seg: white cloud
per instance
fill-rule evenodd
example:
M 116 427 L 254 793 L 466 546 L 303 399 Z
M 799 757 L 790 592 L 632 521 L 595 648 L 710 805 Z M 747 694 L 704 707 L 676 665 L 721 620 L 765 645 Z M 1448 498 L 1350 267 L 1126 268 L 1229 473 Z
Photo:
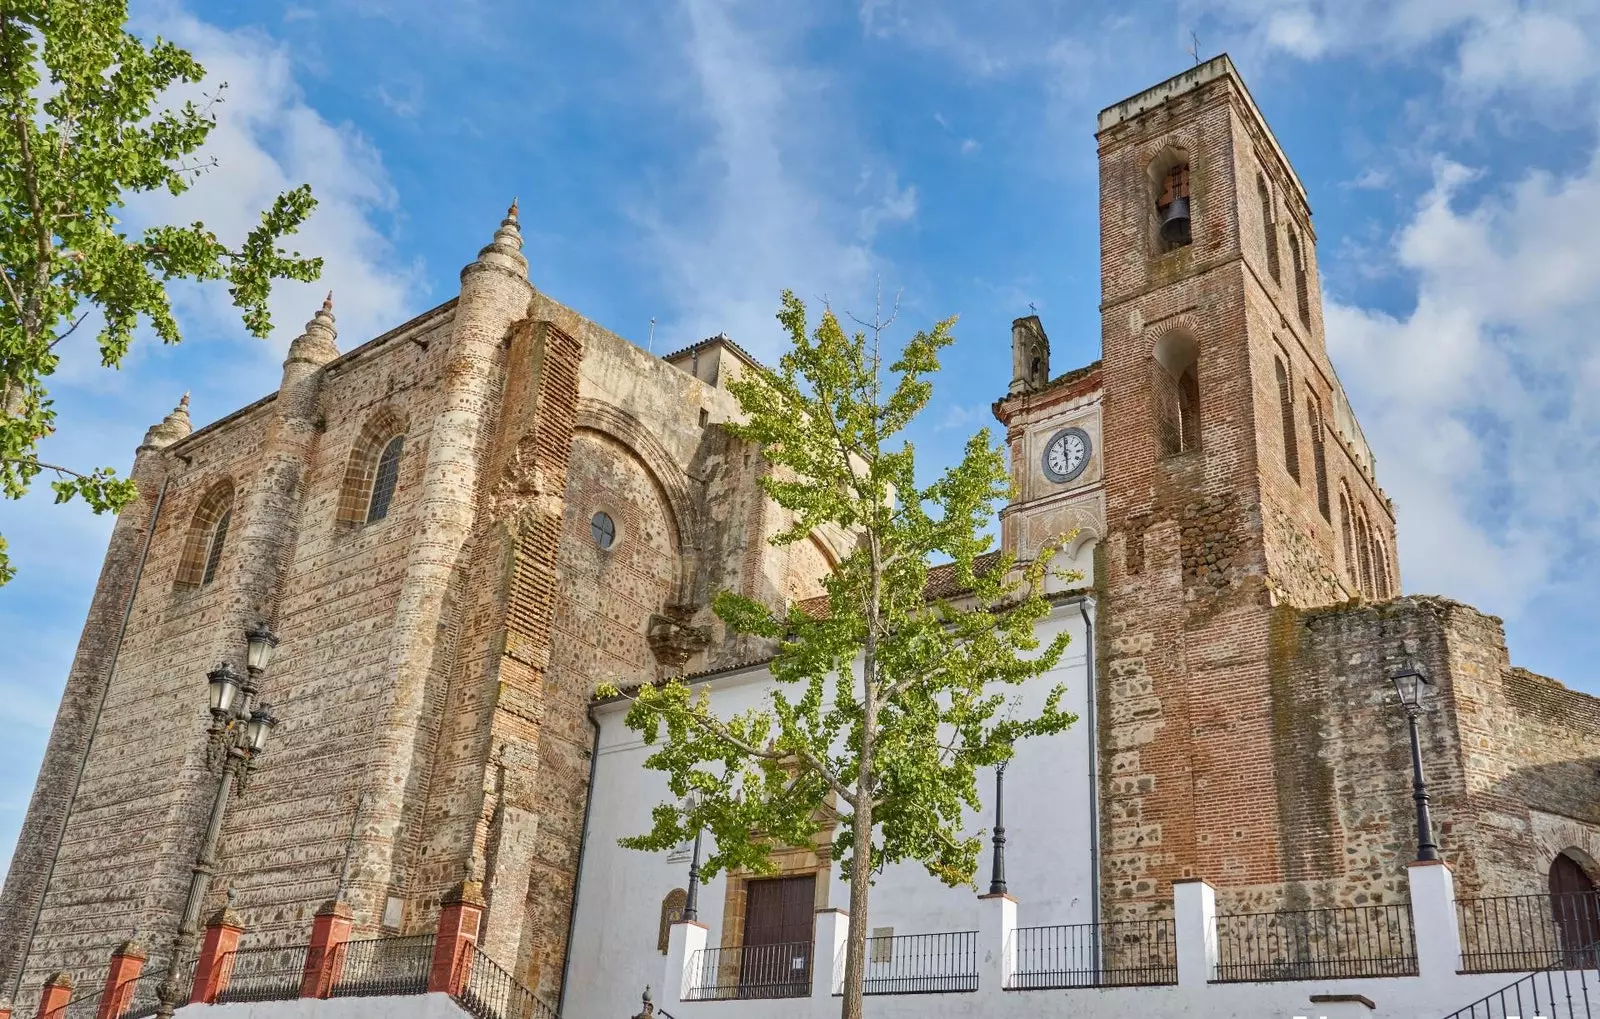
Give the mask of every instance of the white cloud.
M 283 283 L 276 288 L 270 305 L 274 320 L 274 349 L 263 356 L 274 364 L 330 288 L 335 292 L 337 317 L 345 348 L 403 320 L 421 296 L 421 267 L 396 265 L 392 248 L 376 218 L 393 210 L 397 199 L 377 151 L 352 125 L 331 123 L 308 106 L 296 80 L 288 48 L 256 30 L 223 31 L 170 4 L 158 4 L 143 11 L 133 24 L 136 30 L 165 37 L 190 50 L 207 70 L 207 81 L 187 92 L 214 93 L 219 82 L 229 85 L 204 152 L 217 158 L 220 166 L 180 197 L 142 195 L 129 208 L 134 221 L 204 221 L 225 240 L 243 237 L 276 195 L 301 183 L 310 183 L 319 205 L 300 233 L 285 240 L 285 246 L 324 258 L 323 278 L 316 284 Z M 178 291 L 191 339 L 208 335 L 241 336 L 242 328 L 223 287 L 209 286 Z M 175 90 L 174 100 L 188 96 Z
M 1221 16 L 1229 31 L 1244 31 L 1241 49 L 1279 50 L 1303 59 L 1350 53 L 1383 58 L 1405 56 L 1441 45 L 1455 56 L 1445 74 L 1460 98 L 1481 100 L 1501 92 L 1526 92 L 1543 96 L 1568 92 L 1597 78 L 1593 40 L 1600 35 L 1600 6 L 1580 0 L 1525 2 L 1521 0 L 1191 0 L 1192 10 Z
M 277 193 L 310 181 L 320 203 L 303 232 L 287 243 L 325 259 L 323 283 L 277 287 L 271 302 L 276 328 L 270 344 L 248 338 L 221 284 L 176 289 L 174 303 L 186 340 L 174 349 L 141 335 L 120 373 L 99 368 L 89 322 L 63 346 L 64 363 L 53 380 L 60 430 L 41 445 L 43 457 L 72 466 L 128 465 L 144 429 L 169 411 L 184 388 L 193 388 L 196 424 L 222 415 L 277 388 L 282 350 L 333 287 L 344 350 L 407 318 L 423 302 L 418 267 L 398 264 L 379 222 L 394 206 L 395 196 L 378 152 L 351 126 L 331 123 L 305 103 L 286 49 L 261 33 L 217 29 L 169 3 L 140 7 L 134 30 L 167 38 L 191 50 L 209 73 L 206 92 L 223 79 L 230 84 L 206 149 L 221 165 L 182 197 L 142 196 L 127 210 L 130 225 L 202 219 L 226 241 L 242 238 Z M 55 507 L 43 476 L 21 502 L 0 502 L 0 525 L 19 573 L 0 598 L 0 640 L 8 667 L 0 672 L 0 701 L 21 742 L 44 741 L 95 581 L 113 518 L 91 514 L 79 503 Z M 32 774 L 13 774 L 14 788 L 0 787 L 0 802 L 25 802 Z M 13 835 L 20 816 L 0 815 L 0 852 Z
M 1415 308 L 1400 318 L 1331 301 L 1327 317 L 1329 344 L 1376 449 L 1382 479 L 1397 503 L 1406 589 L 1445 592 L 1511 618 L 1540 590 L 1593 567 L 1600 526 L 1600 478 L 1590 467 L 1600 460 L 1600 402 L 1591 397 L 1600 381 L 1600 346 L 1592 342 L 1593 322 L 1600 318 L 1600 253 L 1588 221 L 1572 212 L 1600 204 L 1599 156 L 1580 172 L 1562 179 L 1538 171 L 1471 204 L 1460 196 L 1475 174 L 1449 161 L 1437 165 L 1433 185 L 1395 239 L 1394 257 L 1418 281 Z
M 774 352 L 778 328 L 774 320 L 780 291 L 787 286 L 813 304 L 825 298 L 844 309 L 870 292 L 882 263 L 872 244 L 882 229 L 915 218 L 917 189 L 900 181 L 851 131 L 843 102 L 834 102 L 828 81 L 801 60 L 793 40 L 805 30 L 790 23 L 777 29 L 766 6 L 722 0 L 685 0 L 682 8 L 689 31 L 683 43 L 684 64 L 695 83 L 693 115 L 709 129 L 693 173 L 692 200 L 664 199 L 634 211 L 650 235 L 651 257 L 664 268 L 678 312 L 658 330 L 658 346 L 685 342 L 724 331 L 763 355 Z M 863 168 L 854 176 L 840 171 L 846 166 Z

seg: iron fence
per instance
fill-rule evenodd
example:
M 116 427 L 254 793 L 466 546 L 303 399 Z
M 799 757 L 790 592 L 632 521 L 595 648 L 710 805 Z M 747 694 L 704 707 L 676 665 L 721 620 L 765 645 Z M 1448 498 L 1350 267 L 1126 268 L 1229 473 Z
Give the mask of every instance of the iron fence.
M 813 944 L 808 941 L 762 945 L 704 949 L 696 952 L 690 963 L 691 984 L 687 992 L 690 1000 L 742 1000 L 804 997 L 810 995 L 813 957 Z
M 1394 904 L 1217 916 L 1218 961 L 1214 978 L 1219 982 L 1268 981 L 1417 975 L 1417 959 L 1411 911 L 1408 904 Z
M 469 959 L 467 977 L 463 987 L 454 997 L 464 1010 L 478 1019 L 559 1019 L 558 1014 L 478 948 L 473 945 Z
M 434 933 L 425 935 L 349 941 L 337 947 L 333 968 L 336 976 L 328 992 L 328 997 L 403 995 L 425 993 L 427 987 L 435 940 Z
M 1584 953 L 1581 947 L 1600 938 L 1600 892 L 1489 897 L 1457 900 L 1457 908 L 1462 950 L 1462 970 L 1470 972 L 1505 972 L 1538 970 L 1569 965 L 1581 969 Z
M 868 938 L 863 993 L 867 995 L 975 991 L 978 985 L 977 952 L 977 931 L 956 932 Z
M 1532 973 L 1497 991 L 1449 1015 L 1444 1019 L 1514 1019 L 1537 1016 L 1541 1019 L 1600 1019 L 1600 941 L 1586 949 L 1575 949 L 1555 966 Z
M 1018 928 L 1014 932 L 1015 968 L 1006 989 L 1045 989 L 1079 987 L 1170 985 L 1177 983 L 1177 964 L 1175 924 L 1171 918 L 1138 921 Z
M 165 967 L 151 971 L 145 971 L 130 985 L 125 985 L 127 997 L 122 1019 L 148 1019 L 156 1014 L 159 1003 L 159 989 L 167 974 Z M 185 1002 L 192 983 L 181 980 L 184 969 L 179 967 L 180 980 L 178 986 L 183 989 Z M 188 971 L 192 977 L 192 961 Z
M 306 945 L 240 949 L 224 956 L 221 989 L 216 998 L 216 1003 L 273 1001 L 298 999 L 303 979 L 308 949 Z

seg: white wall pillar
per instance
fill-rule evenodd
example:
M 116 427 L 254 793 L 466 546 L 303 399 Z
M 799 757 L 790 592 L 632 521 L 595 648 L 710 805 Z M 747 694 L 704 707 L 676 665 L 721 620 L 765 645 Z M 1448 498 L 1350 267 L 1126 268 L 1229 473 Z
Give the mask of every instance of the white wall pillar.
M 1408 865 L 1408 880 L 1419 971 L 1419 976 L 1426 980 L 1449 980 L 1459 971 L 1461 964 L 1461 945 L 1452 870 L 1442 861 L 1416 861 Z
M 1215 970 L 1218 953 L 1215 921 L 1216 909 L 1214 888 L 1202 879 L 1188 879 L 1174 882 L 1174 902 L 1179 987 L 1204 988 Z
M 825 998 L 842 991 L 844 967 L 849 925 L 849 913 L 836 908 L 817 910 L 815 918 L 811 997 Z
M 979 972 L 979 994 L 1001 993 L 1010 982 L 1016 968 L 1016 949 L 1014 933 L 1016 926 L 1017 902 L 1010 895 L 1001 893 L 980 896 L 977 952 Z
M 663 1006 L 669 1006 L 678 1004 L 688 999 L 698 972 L 698 955 L 706 946 L 708 930 L 703 924 L 691 921 L 679 921 L 669 927 L 669 942 L 665 973 L 662 988 Z

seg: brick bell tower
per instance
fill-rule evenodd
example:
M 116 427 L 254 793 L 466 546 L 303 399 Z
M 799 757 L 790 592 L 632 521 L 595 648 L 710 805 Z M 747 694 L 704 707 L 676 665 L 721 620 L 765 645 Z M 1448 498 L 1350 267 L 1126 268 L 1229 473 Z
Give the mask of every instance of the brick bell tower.
M 1275 908 L 1293 897 L 1289 860 L 1301 851 L 1284 806 L 1296 793 L 1280 787 L 1279 755 L 1294 753 L 1274 709 L 1272 654 L 1296 608 L 1330 604 L 1361 594 L 1384 598 L 1395 591 L 1392 510 L 1375 483 L 1372 460 L 1327 358 L 1308 204 L 1303 188 L 1228 57 L 1224 54 L 1101 112 L 1098 123 L 1102 276 L 1102 366 L 1106 532 L 1099 558 L 1104 868 L 1102 893 L 1110 916 L 1134 916 L 1169 900 L 1173 880 L 1206 878 L 1230 906 Z

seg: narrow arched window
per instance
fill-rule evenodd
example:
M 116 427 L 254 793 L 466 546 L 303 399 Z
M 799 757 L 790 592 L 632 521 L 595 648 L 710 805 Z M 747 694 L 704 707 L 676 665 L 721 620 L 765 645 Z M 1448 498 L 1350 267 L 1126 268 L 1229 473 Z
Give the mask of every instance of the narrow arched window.
M 1166 456 L 1198 449 L 1200 445 L 1200 410 L 1201 398 L 1197 372 L 1198 346 L 1192 338 L 1181 334 L 1168 334 L 1158 341 L 1152 357 L 1150 370 L 1152 409 L 1159 455 Z
M 405 422 L 394 410 L 386 408 L 377 413 L 364 427 L 352 447 L 339 502 L 337 518 L 340 523 L 352 528 L 384 520 L 393 506 L 404 449 Z
M 1305 325 L 1310 326 L 1310 317 L 1306 260 L 1299 237 L 1291 230 L 1288 235 L 1293 265 L 1298 316 Z
M 1352 586 L 1359 586 L 1359 578 L 1356 560 L 1354 532 L 1350 501 L 1342 490 L 1339 497 L 1339 506 L 1344 555 L 1345 572 Z
M 1377 596 L 1381 598 L 1388 598 L 1391 594 L 1391 590 L 1387 554 L 1384 544 L 1375 531 L 1373 537 L 1372 555 Z
M 1291 477 L 1298 482 L 1300 478 L 1297 435 L 1289 377 L 1282 359 L 1275 357 L 1275 373 L 1280 405 L 1280 416 L 1285 466 Z
M 1167 170 L 1162 178 L 1156 203 L 1157 229 L 1162 251 L 1169 251 L 1190 244 L 1192 239 L 1189 163 L 1181 162 Z
M 1330 511 L 1323 429 L 1319 408 L 1314 399 L 1307 398 L 1308 422 L 1311 429 L 1317 504 L 1320 513 L 1325 519 L 1330 519 Z
M 210 585 L 218 575 L 231 521 L 234 495 L 231 483 L 224 481 L 212 487 L 200 501 L 194 513 L 179 561 L 175 582 L 180 586 L 193 588 Z
M 231 519 L 231 510 L 223 513 L 217 522 L 210 537 L 201 584 L 203 586 L 211 584 L 215 578 L 222 556 Z
M 399 465 L 404 445 L 404 436 L 396 436 L 385 445 L 379 458 L 366 517 L 366 523 L 373 523 L 387 516 L 392 500 L 398 478 Z
M 1371 539 L 1369 527 L 1364 513 L 1357 518 L 1356 533 L 1357 556 L 1359 565 L 1359 583 L 1363 592 L 1369 596 L 1375 594 L 1371 557 Z
M 1276 226 L 1274 218 L 1271 194 L 1264 176 L 1258 175 L 1257 181 L 1261 209 L 1263 236 L 1268 271 L 1275 283 L 1280 281 L 1280 264 Z

